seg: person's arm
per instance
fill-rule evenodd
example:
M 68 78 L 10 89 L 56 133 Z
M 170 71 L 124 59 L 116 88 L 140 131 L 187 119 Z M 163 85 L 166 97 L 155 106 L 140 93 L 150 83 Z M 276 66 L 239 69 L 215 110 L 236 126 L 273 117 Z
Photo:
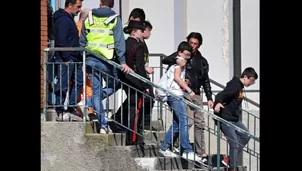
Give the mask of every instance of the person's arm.
M 163 64 L 171 66 L 169 65 L 172 65 L 176 64 L 176 59 L 177 61 L 176 55 L 177 57 L 177 52 L 174 52 L 174 53 L 168 56 L 163 58 L 162 61 Z
M 181 67 L 177 65 L 176 67 L 175 65 L 174 72 L 174 80 L 180 87 L 184 89 L 190 94 L 192 91 L 186 83 L 186 82 L 182 80 L 180 76 L 181 76 Z
M 234 98 L 239 94 L 240 90 L 239 88 L 233 86 L 237 86 L 233 84 L 227 84 L 227 86 L 220 92 L 216 95 L 215 100 L 215 104 L 219 104 L 217 103 L 223 104 L 230 101 Z
M 145 69 L 144 54 L 144 47 L 142 45 L 138 45 L 134 53 L 135 59 L 136 70 L 136 74 L 137 74 L 147 79 L 148 79 L 148 77 Z M 142 81 L 139 81 L 139 84 L 141 84 L 136 86 L 141 87 L 145 90 L 146 90 L 150 88 L 150 85 Z
M 113 33 L 115 44 L 115 50 L 119 61 L 121 65 L 126 64 L 125 59 L 126 46 L 125 45 L 125 40 L 123 32 L 123 28 L 121 20 L 119 16 L 115 19 L 117 19 L 117 23 L 115 27 L 113 29 Z
M 210 82 L 209 77 L 207 72 L 205 75 L 205 79 L 202 85 L 205 92 L 206 97 L 209 102 L 210 100 L 213 101 L 212 96 L 212 94 Z
M 240 91 L 239 88 L 236 87 L 236 85 L 228 84 L 227 85 L 221 92 L 216 95 L 214 105 L 214 113 L 219 113 L 221 110 L 221 108 L 224 108 L 225 103 L 229 102 L 238 95 Z
M 148 78 L 147 75 L 145 67 L 144 58 L 144 47 L 142 45 L 138 45 L 137 49 L 136 49 L 134 54 L 136 58 L 136 64 L 137 72 L 136 70 L 137 74 L 138 74 L 145 78 Z
M 79 39 L 80 43 L 80 46 L 84 46 L 84 48 L 87 44 L 87 40 L 86 35 L 87 35 L 85 30 L 86 30 L 85 26 L 85 22 L 87 18 L 87 17 L 83 20 L 82 27 L 80 37 L 80 41 Z

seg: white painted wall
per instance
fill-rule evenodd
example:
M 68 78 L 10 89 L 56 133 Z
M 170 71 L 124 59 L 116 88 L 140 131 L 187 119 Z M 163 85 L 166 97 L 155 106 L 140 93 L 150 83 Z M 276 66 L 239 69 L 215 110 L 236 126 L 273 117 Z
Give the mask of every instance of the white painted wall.
M 152 23 L 153 27 L 151 38 L 147 40 L 149 51 L 153 53 L 163 53 L 165 54 L 172 53 L 174 50 L 174 9 L 170 7 L 174 5 L 174 0 L 167 0 L 163 1 L 159 0 L 148 1 L 142 0 L 129 0 L 129 7 L 128 11 L 129 11 L 127 16 L 123 16 L 123 20 L 125 23 L 128 18 L 128 16 L 132 9 L 137 7 L 142 8 L 143 8 L 146 14 L 146 19 L 150 21 Z
M 210 66 L 209 77 L 218 82 L 225 85 L 225 84 L 231 77 L 229 66 L 229 60 L 225 61 L 223 58 L 223 39 L 224 37 L 222 29 L 223 29 L 223 0 L 205 1 L 195 0 L 191 0 L 187 2 L 187 30 L 188 34 L 193 31 L 202 33 L 203 39 L 203 44 L 199 49 L 206 59 L 207 59 Z M 218 89 L 214 85 L 212 89 Z
M 260 90 L 259 84 L 260 82 L 260 70 L 259 59 L 260 61 L 259 49 L 260 45 L 259 40 L 260 40 L 259 33 L 260 28 L 259 25 L 259 12 L 260 14 L 259 1 L 261 0 L 254 0 L 250 1 L 241 1 L 241 30 L 242 36 L 241 34 L 242 52 L 242 70 L 247 67 L 253 67 L 256 71 L 258 74 L 258 79 L 254 85 L 246 89 L 254 89 Z M 259 93 L 247 93 L 246 96 L 259 103 Z M 253 108 L 253 105 L 249 105 L 248 108 Z

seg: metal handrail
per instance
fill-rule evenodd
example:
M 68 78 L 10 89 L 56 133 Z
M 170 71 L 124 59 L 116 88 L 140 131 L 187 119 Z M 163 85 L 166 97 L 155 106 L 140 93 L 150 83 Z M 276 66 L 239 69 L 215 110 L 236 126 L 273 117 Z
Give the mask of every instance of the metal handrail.
M 260 90 L 242 90 L 242 92 L 251 93 L 260 93 Z M 212 90 L 213 93 L 218 93 L 222 91 L 223 90 Z
M 192 107 L 193 107 L 198 110 L 203 112 L 214 119 L 227 125 L 234 127 L 234 129 L 238 131 L 239 132 L 249 135 L 249 137 L 253 139 L 258 142 L 260 142 L 260 141 L 259 137 L 257 137 L 235 125 L 231 123 L 220 117 L 216 116 L 216 115 L 211 113 L 197 105 L 183 98 L 178 97 L 176 94 L 155 84 L 147 79 L 133 72 L 131 72 L 128 74 L 154 87 L 161 90 L 166 93 L 173 96 L 179 100 L 182 101 Z M 84 51 L 93 55 L 99 58 L 100 58 L 110 64 L 121 70 L 122 69 L 121 65 L 111 60 L 109 60 L 98 54 L 86 48 L 82 47 L 68 47 L 64 48 L 46 48 L 45 47 L 44 52 L 51 51 Z

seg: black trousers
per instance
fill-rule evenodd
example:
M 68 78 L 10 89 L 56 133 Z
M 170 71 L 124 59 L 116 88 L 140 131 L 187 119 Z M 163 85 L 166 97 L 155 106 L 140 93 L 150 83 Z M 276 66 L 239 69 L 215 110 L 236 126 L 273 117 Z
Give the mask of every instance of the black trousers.
M 143 94 L 132 89 L 130 89 L 130 94 L 128 91 L 128 87 L 124 86 L 123 88 L 127 95 L 127 97 L 121 106 L 118 110 L 115 115 L 115 120 L 119 123 L 127 128 L 121 127 L 123 126 L 118 126 L 122 131 L 126 131 L 126 145 L 130 145 L 141 144 L 143 143 L 143 137 L 137 135 L 137 133 L 142 134 L 142 130 L 141 126 L 142 120 L 143 97 Z

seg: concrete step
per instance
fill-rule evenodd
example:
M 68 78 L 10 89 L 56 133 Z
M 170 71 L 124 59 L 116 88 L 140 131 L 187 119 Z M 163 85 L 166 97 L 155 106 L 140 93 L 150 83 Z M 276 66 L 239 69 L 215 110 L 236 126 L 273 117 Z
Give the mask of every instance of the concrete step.
M 211 170 L 212 171 L 217 171 L 220 170 L 214 167 L 208 167 L 201 165 L 197 162 L 187 161 L 187 160 L 180 157 L 151 157 L 149 158 L 135 158 L 135 162 L 140 166 L 143 168 L 150 170 L 163 171 L 174 171 L 178 170 L 207 171 Z M 246 167 L 238 167 L 239 171 L 247 171 Z M 226 171 L 226 168 L 223 167 L 219 167 L 221 171 Z
M 119 130 L 119 126 L 121 128 L 124 128 L 118 124 L 113 120 L 109 118 L 107 118 L 108 125 L 109 125 L 111 129 L 115 132 L 115 131 Z M 161 131 L 165 130 L 163 129 L 163 125 L 162 121 L 158 120 L 159 121 L 151 121 L 152 128 L 157 130 Z M 96 129 L 98 128 L 97 125 L 98 121 L 97 119 L 92 121 L 92 126 L 95 132 L 99 131 Z
M 196 162 L 189 161 L 181 157 L 166 157 L 159 153 L 159 146 L 157 145 L 146 145 L 142 146 L 127 146 L 130 151 L 130 156 L 135 159 L 136 162 L 143 167 L 146 166 L 151 167 L 152 165 L 152 169 L 160 170 L 187 169 L 193 169 L 191 168 L 199 169 L 203 169 L 201 170 L 207 169 L 218 170 L 217 168 L 213 167 L 208 167 Z M 214 154 L 209 157 L 209 158 L 212 162 L 209 161 L 209 163 L 213 163 L 215 167 L 217 164 L 217 156 L 218 155 Z M 247 169 L 244 167 L 240 169 L 242 170 Z M 222 160 L 222 154 L 219 159 Z M 223 166 L 222 162 L 219 166 Z M 223 169 L 223 167 L 220 168 Z
M 225 167 L 220 167 L 220 170 L 218 168 L 204 169 L 196 169 L 198 168 L 192 169 L 180 169 L 164 170 L 153 170 L 155 171 L 227 171 Z M 247 171 L 247 169 L 244 165 L 243 167 L 238 167 L 238 171 Z
M 164 131 L 145 131 L 144 134 L 145 139 L 144 140 L 145 144 L 152 145 L 154 145 L 158 143 L 164 139 L 165 133 Z M 98 122 L 86 122 L 86 128 L 85 130 L 86 134 L 99 134 Z M 115 145 L 125 145 L 126 135 L 126 133 L 112 133 L 114 134 L 109 136 L 113 138 L 111 139 L 114 139 Z M 108 122 L 111 123 L 113 122 Z M 113 145 L 112 143 L 111 145 Z
M 192 169 L 194 167 L 194 163 L 190 161 L 190 162 L 180 157 L 158 157 L 156 162 L 155 169 L 158 170 L 170 170 L 179 169 L 177 170 L 184 169 Z
M 85 136 L 87 139 L 96 141 L 100 140 L 105 143 L 109 145 L 107 146 L 125 146 L 126 139 L 126 135 L 122 133 L 116 133 L 110 134 L 104 135 L 106 134 L 90 133 L 86 133 Z
M 159 146 L 157 145 L 143 145 L 145 146 L 139 145 L 135 145 L 137 146 L 128 146 L 128 147 L 130 151 L 130 156 L 134 158 L 139 158 L 137 157 L 143 158 L 158 157 L 160 156 L 159 151 Z
M 85 124 L 82 122 L 41 122 L 41 170 L 45 171 L 47 170 L 82 171 L 116 171 L 126 170 L 137 171 L 147 171 L 136 164 L 135 160 L 131 157 L 128 149 L 123 146 L 108 146 L 109 136 L 105 134 L 95 134 L 93 135 L 85 134 Z
M 167 132 L 163 131 L 145 131 L 144 133 L 145 139 L 145 143 L 148 144 L 149 144 L 148 141 L 153 142 L 155 142 L 160 143 L 163 139 L 164 141 L 165 133 Z
M 111 133 L 113 134 L 108 134 L 108 142 L 109 144 L 107 145 L 114 146 L 125 146 L 126 144 L 126 133 Z M 151 139 L 149 133 L 145 133 L 147 134 L 144 136 L 148 137 L 144 139 L 145 144 L 148 145 L 157 145 L 158 142 L 157 142 L 154 137 L 151 141 Z M 91 130 L 90 132 L 88 128 L 88 131 L 86 133 L 87 136 L 94 136 L 96 137 L 101 135 L 102 134 L 96 133 L 91 133 Z
M 171 170 L 186 170 L 210 171 L 208 170 L 215 171 L 219 171 L 219 169 L 216 167 L 208 167 L 200 164 L 200 163 L 186 160 L 186 159 L 179 157 L 157 157 L 155 161 L 155 165 L 154 170 L 166 170 L 164 171 Z M 238 167 L 239 170 L 237 171 L 247 171 L 247 168 L 245 167 Z M 227 171 L 226 168 L 221 166 L 220 168 L 220 171 Z
M 193 168 L 193 163 L 191 164 L 183 159 L 182 159 L 179 157 L 151 157 L 149 158 L 136 158 L 134 159 L 138 166 L 140 166 L 148 170 L 179 170 Z

